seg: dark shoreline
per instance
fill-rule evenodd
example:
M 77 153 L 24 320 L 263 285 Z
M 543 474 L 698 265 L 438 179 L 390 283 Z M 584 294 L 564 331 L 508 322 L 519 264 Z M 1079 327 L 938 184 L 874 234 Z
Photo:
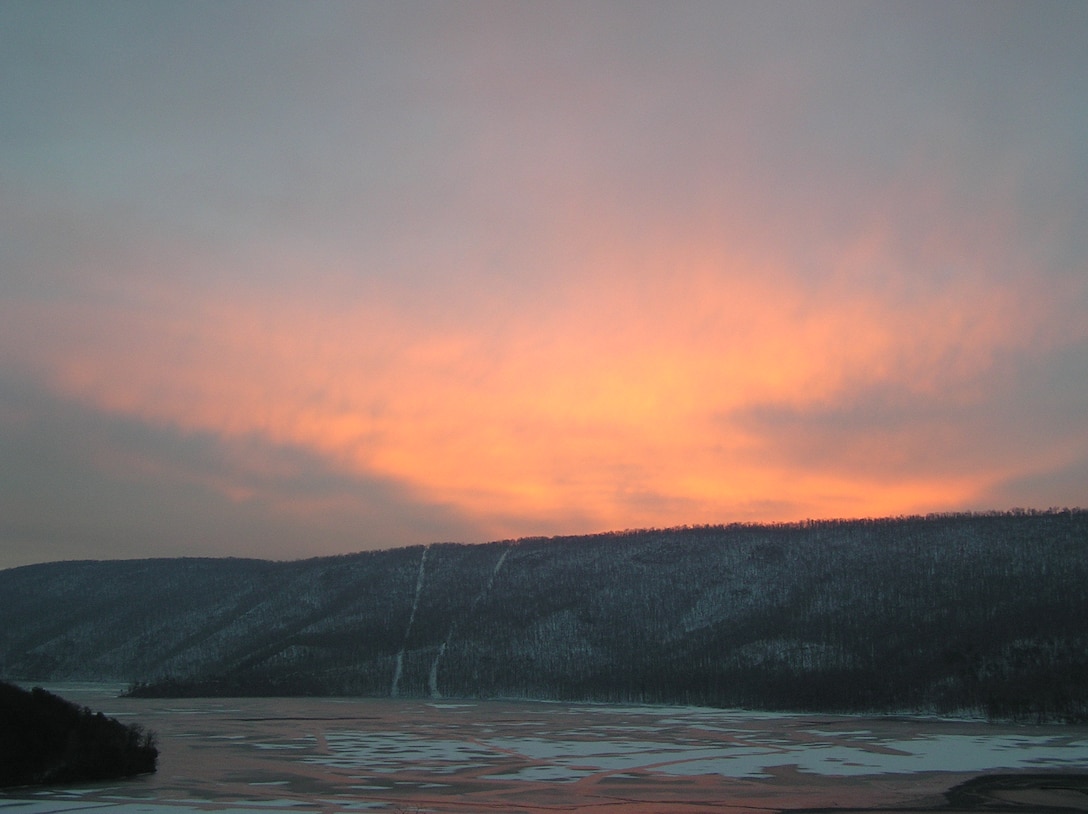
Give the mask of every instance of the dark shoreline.
M 158 755 L 155 735 L 134 724 L 127 725 L 38 687 L 29 690 L 7 682 L 0 682 L 0 789 L 43 787 L 59 787 L 67 784 L 122 779 L 156 772 Z
M 945 803 L 928 807 L 924 805 L 883 807 L 829 807 L 786 809 L 781 814 L 895 814 L 966 814 L 970 812 L 1038 812 L 1042 814 L 1057 814 L 1061 812 L 1088 811 L 1088 773 L 1055 772 L 1018 774 L 1007 773 L 978 775 L 951 788 L 944 793 Z

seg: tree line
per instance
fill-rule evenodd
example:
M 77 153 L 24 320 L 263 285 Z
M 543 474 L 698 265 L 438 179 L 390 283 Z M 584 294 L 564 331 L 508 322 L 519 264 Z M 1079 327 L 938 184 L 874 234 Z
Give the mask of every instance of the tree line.
M 0 573 L 0 589 L 11 598 L 0 631 L 0 672 L 27 678 L 120 678 L 139 682 L 132 690 L 141 695 L 388 695 L 397 664 L 399 696 L 508 697 L 647 702 L 812 711 L 985 713 L 997 718 L 1088 721 L 1088 511 L 1056 510 L 641 530 L 575 537 L 511 540 L 476 546 L 441 544 L 293 562 L 184 560 L 39 566 Z M 50 578 L 71 588 L 42 602 Z

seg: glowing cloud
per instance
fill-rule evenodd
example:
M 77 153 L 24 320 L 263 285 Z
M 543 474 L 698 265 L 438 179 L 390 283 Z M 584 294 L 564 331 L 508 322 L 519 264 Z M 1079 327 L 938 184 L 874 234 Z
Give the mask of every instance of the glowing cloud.
M 1017 11 L 960 5 L 934 12 L 781 7 L 525 6 L 368 7 L 276 7 L 262 14 L 259 37 L 246 3 L 210 22 L 179 8 L 113 6 L 72 7 L 70 22 L 19 4 L 0 9 L 0 74 L 23 77 L 0 90 L 6 122 L 0 149 L 0 436 L 19 462 L 0 485 L 11 496 L 3 540 L 102 538 L 123 525 L 130 554 L 160 537 L 155 506 L 174 519 L 205 514 L 203 550 L 262 552 L 261 538 L 283 555 L 420 542 L 739 520 L 780 520 L 1084 502 L 1088 365 L 1085 120 L 1080 116 L 1086 15 L 1072 6 Z M 139 37 L 116 34 L 118 8 Z M 177 532 L 168 550 L 189 551 Z

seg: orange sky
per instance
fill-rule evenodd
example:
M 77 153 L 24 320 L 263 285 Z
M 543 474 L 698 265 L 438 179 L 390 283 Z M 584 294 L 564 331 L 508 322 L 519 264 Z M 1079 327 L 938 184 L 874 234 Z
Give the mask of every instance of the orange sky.
M 7 476 L 8 563 L 76 556 L 217 553 L 286 557 L 428 542 L 705 523 L 1084 504 L 1088 456 L 1088 276 L 1084 256 L 1084 199 L 1086 124 L 1064 105 L 1087 64 L 1066 31 L 1040 64 L 1013 7 L 958 6 L 942 21 L 911 12 L 832 5 L 813 29 L 774 12 L 690 7 L 666 25 L 652 6 L 564 6 L 558 23 L 517 7 L 501 7 L 476 31 L 477 4 L 452 5 L 456 35 L 436 41 L 439 23 L 411 11 L 276 8 L 268 27 L 237 46 L 181 11 L 177 87 L 162 73 L 124 75 L 89 45 L 64 66 L 24 50 L 4 58 L 42 86 L 0 154 L 7 274 L 0 290 L 0 433 L 23 474 Z M 2 12 L 37 37 L 79 44 L 80 32 L 18 3 Z M 103 78 L 82 90 L 96 100 L 115 86 L 117 121 L 59 88 L 80 66 Z M 349 51 L 337 30 L 371 24 L 402 45 Z M 196 54 L 205 48 L 227 76 L 221 101 L 210 97 Z M 147 11 L 137 16 L 150 54 L 171 23 Z M 1048 32 L 1087 21 L 1073 9 L 1037 23 Z M 278 61 L 284 53 L 317 60 L 292 79 Z M 87 10 L 89 28 L 108 31 L 113 5 Z M 201 114 L 175 133 L 178 98 Z M 859 30 L 889 44 L 890 52 L 857 42 Z M 255 7 L 242 5 L 228 22 L 242 26 Z M 312 41 L 291 27 L 309 13 Z

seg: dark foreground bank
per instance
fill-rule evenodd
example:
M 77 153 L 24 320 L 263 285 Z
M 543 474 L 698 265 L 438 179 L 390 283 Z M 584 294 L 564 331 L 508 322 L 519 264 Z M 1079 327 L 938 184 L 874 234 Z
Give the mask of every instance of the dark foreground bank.
M 85 707 L 81 707 L 40 688 L 28 691 L 14 685 L 0 682 L 0 787 L 55 784 L 113 779 L 155 772 L 158 754 L 153 735 L 137 726 L 128 726 Z
M 1066 814 L 1077 811 L 1088 811 L 1088 773 L 1050 773 L 1042 774 L 1026 773 L 1022 774 L 987 774 L 978 776 L 957 785 L 945 792 L 943 803 L 928 805 L 902 806 L 871 808 L 812 808 L 783 810 L 782 814 L 862 814 L 973 814 L 977 812 L 986 812 L 1010 814 Z

